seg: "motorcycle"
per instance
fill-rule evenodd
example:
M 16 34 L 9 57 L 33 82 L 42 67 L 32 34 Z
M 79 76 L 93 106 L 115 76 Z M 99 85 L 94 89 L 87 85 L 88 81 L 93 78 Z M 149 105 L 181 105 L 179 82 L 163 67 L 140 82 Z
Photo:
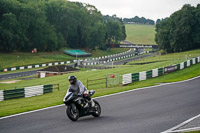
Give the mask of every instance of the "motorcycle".
M 77 95 L 71 92 L 68 92 L 64 98 L 63 101 L 67 107 L 66 112 L 66 113 L 70 120 L 75 121 L 77 121 L 79 118 L 80 117 L 91 115 L 95 117 L 99 117 L 101 113 L 101 108 L 99 103 L 95 100 L 93 100 L 94 102 L 92 107 L 92 103 L 85 98 L 83 97 L 86 97 L 88 94 L 91 98 L 92 95 L 94 95 L 95 91 L 91 90 L 93 91 L 89 91 L 87 94 L 83 94 L 83 96 L 82 96 L 79 94 Z M 85 107 L 87 103 L 87 105 L 89 106 Z

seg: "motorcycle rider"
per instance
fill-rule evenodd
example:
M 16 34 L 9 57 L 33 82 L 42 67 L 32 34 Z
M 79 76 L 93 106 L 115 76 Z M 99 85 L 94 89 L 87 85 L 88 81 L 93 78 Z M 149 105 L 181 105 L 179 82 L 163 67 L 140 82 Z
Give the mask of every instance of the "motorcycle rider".
M 92 107 L 93 107 L 95 103 L 94 102 L 91 98 L 89 94 L 88 94 L 89 92 L 87 88 L 85 87 L 81 81 L 77 80 L 76 76 L 72 76 L 74 75 L 70 76 L 69 75 L 68 79 L 70 83 L 70 85 L 66 94 L 66 95 L 70 92 L 71 92 L 77 95 L 82 96 L 83 96 L 84 99 L 86 99 L 90 102 L 91 102 Z M 85 108 L 89 106 L 88 103 L 87 101 L 84 107 Z

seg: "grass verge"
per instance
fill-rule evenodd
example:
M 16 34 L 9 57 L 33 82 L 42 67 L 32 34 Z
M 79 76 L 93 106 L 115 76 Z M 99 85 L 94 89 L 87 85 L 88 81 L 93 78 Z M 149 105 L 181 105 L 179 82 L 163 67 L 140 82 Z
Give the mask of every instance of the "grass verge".
M 11 100 L 0 102 L 0 117 L 1 117 L 14 114 L 33 110 L 51 106 L 62 104 L 62 100 L 67 90 L 67 84 L 59 91 L 55 91 L 55 89 L 53 93 L 46 94 L 41 96 L 32 97 L 28 98 L 15 99 L 17 100 Z M 152 86 L 156 85 L 159 83 L 173 82 L 178 81 L 185 80 L 190 78 L 195 77 L 200 75 L 200 64 L 196 64 L 188 68 L 183 69 L 170 74 L 167 74 L 160 77 L 150 79 L 145 81 L 135 82 L 127 86 L 123 86 L 110 88 L 106 88 L 93 89 L 97 91 L 95 97 L 110 94 L 124 91 L 143 87 Z M 62 81 L 68 83 L 67 82 L 66 78 Z
M 187 133 L 200 133 L 200 131 L 194 131 L 192 132 L 184 132 Z
M 28 53 L 15 52 L 13 53 L 0 53 L 0 69 L 11 67 L 21 66 L 25 65 L 36 64 L 45 63 L 61 61 L 69 61 L 74 59 L 76 58 L 65 54 L 63 52 L 57 51 L 59 52 L 40 52 L 36 54 Z M 129 50 L 126 48 L 111 48 L 111 49 L 107 51 L 103 51 L 98 49 L 92 52 L 92 57 L 95 57 L 109 55 L 118 53 L 123 52 Z
M 99 70 L 93 71 L 85 69 L 78 72 L 73 73 L 73 75 L 76 75 L 86 86 L 87 80 L 88 79 L 94 79 L 105 78 L 105 76 L 112 73 L 121 75 L 129 73 L 136 73 L 138 72 L 150 70 L 155 68 L 162 67 L 169 65 L 173 65 L 176 61 L 178 63 L 181 61 L 185 61 L 184 57 L 189 53 L 191 54 L 191 57 L 196 57 L 200 52 L 200 48 L 199 50 L 195 50 L 186 52 L 177 53 L 166 55 L 159 55 L 154 57 L 150 57 L 144 58 L 140 60 L 131 62 L 132 63 L 143 63 L 153 61 L 158 61 L 155 59 L 164 60 L 166 61 L 159 61 L 154 63 L 138 64 L 133 64 L 125 65 L 117 66 L 117 67 L 113 69 L 109 69 Z M 60 84 L 60 90 L 62 91 L 64 90 L 65 91 L 67 86 L 69 85 L 66 80 L 68 79 L 66 78 L 72 74 L 70 73 L 68 74 L 63 75 L 59 76 L 56 76 L 39 79 L 26 80 L 20 81 L 16 83 L 10 84 L 6 84 L 0 83 L 0 90 L 10 89 L 17 88 L 22 88 L 24 87 L 37 85 L 44 84 L 42 85 L 49 84 Z M 95 85 L 88 88 L 90 89 L 97 89 L 104 88 L 105 86 L 105 84 L 100 84 L 102 85 Z M 100 82 L 102 81 L 94 81 L 96 82 L 92 82 L 92 84 L 95 83 Z
M 155 26 L 151 25 L 147 25 L 135 24 L 127 24 L 125 25 L 126 29 L 126 32 L 127 36 L 126 40 L 133 43 L 140 44 L 156 44 L 155 41 Z
M 155 69 L 158 65 L 159 63 L 160 67 L 163 67 L 171 65 L 180 63 L 197 56 L 200 56 L 200 49 L 196 49 L 198 50 L 194 50 L 183 52 L 175 53 L 171 53 L 164 55 L 159 55 L 159 54 L 152 57 L 152 56 L 133 61 L 127 63 L 127 65 L 138 66 L 138 64 L 151 64 L 152 67 L 153 65 Z

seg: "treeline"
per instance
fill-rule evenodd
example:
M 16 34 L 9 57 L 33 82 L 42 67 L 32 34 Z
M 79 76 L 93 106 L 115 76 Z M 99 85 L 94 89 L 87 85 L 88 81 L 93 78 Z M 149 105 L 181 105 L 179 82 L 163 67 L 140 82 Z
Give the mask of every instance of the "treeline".
M 162 20 L 158 20 L 157 19 L 155 40 L 161 49 L 163 49 L 167 52 L 177 52 L 189 50 L 197 48 L 200 48 L 200 4 L 199 4 L 195 7 L 188 4 L 183 6 L 181 10 L 177 11 L 174 13 L 168 18 Z
M 105 17 L 104 15 L 104 19 L 106 26 L 107 31 L 106 34 L 106 44 L 109 45 L 114 43 L 115 44 L 120 42 L 118 41 L 125 40 L 127 35 L 126 34 L 125 26 L 123 22 L 122 18 L 118 18 L 116 15 L 110 16 L 106 15 Z
M 141 24 L 145 24 L 154 25 L 155 24 L 154 20 L 148 19 L 144 18 L 146 17 L 141 17 L 141 18 L 137 16 L 133 17 L 135 18 L 124 18 L 123 21 L 125 23 L 132 23 Z
M 57 50 L 64 47 L 77 48 L 85 48 L 91 50 L 95 49 L 97 47 L 105 47 L 105 44 L 115 43 L 126 38 L 125 29 L 124 24 L 120 21 L 107 16 L 106 20 L 99 10 L 97 10 L 94 6 L 86 4 L 75 2 L 71 2 L 64 0 L 0 0 L 0 51 L 30 51 L 34 48 L 36 48 L 40 51 L 50 51 Z

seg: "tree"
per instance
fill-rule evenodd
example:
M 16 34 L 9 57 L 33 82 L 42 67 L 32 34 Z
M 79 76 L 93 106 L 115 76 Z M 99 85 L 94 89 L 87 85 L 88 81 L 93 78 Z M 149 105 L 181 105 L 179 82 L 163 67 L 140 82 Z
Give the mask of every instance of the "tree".
M 0 43 L 1 45 L 0 49 L 2 49 L 9 52 L 10 51 L 14 50 L 12 49 L 17 49 L 18 44 L 19 46 L 20 40 L 20 35 L 21 29 L 19 24 L 17 20 L 15 15 L 11 13 L 6 13 L 2 15 L 2 21 L 0 23 Z
M 124 18 L 123 21 L 125 23 L 131 23 L 142 24 L 146 24 L 153 25 L 156 23 L 154 21 L 150 19 L 146 19 L 145 17 L 141 17 L 141 18 L 137 16 L 133 17 L 135 18 Z
M 200 4 L 198 4 L 196 8 L 195 10 L 194 8 L 194 12 L 195 24 L 194 29 L 192 33 L 192 36 L 194 44 L 194 48 L 200 48 Z
M 64 0 L 8 0 L 0 0 L 0 31 L 1 29 L 0 38 L 0 51 L 12 51 L 16 50 L 21 51 L 30 51 L 34 48 L 36 48 L 40 51 L 50 51 L 57 50 L 63 47 L 78 48 L 85 48 L 91 50 L 96 49 L 94 48 L 105 46 L 106 41 L 108 39 L 105 34 L 110 33 L 107 35 L 112 36 L 112 41 L 115 42 L 125 39 L 126 35 L 125 31 L 125 27 L 121 20 L 115 15 L 112 16 L 111 25 L 113 29 L 110 28 L 105 21 L 103 16 L 99 10 L 94 6 L 77 2 L 72 2 Z M 114 32 L 116 33 L 112 33 L 112 29 Z
M 157 19 L 156 22 L 156 24 L 160 24 L 161 20 L 159 19 Z
M 126 37 L 125 26 L 124 24 L 121 19 L 120 21 L 117 19 L 112 18 L 114 17 L 110 17 L 106 16 L 105 19 L 106 29 L 107 27 L 106 40 L 107 44 L 119 43 L 119 41 L 124 40 L 125 40 Z
M 199 27 L 199 12 L 198 8 L 199 4 L 196 8 L 190 5 L 184 5 L 181 10 L 177 11 L 170 16 L 170 17 L 160 21 L 160 23 L 157 23 L 156 26 L 156 31 L 155 40 L 160 47 L 168 52 L 177 52 L 184 51 L 200 47 L 199 44 L 199 36 L 198 36 L 200 32 Z

